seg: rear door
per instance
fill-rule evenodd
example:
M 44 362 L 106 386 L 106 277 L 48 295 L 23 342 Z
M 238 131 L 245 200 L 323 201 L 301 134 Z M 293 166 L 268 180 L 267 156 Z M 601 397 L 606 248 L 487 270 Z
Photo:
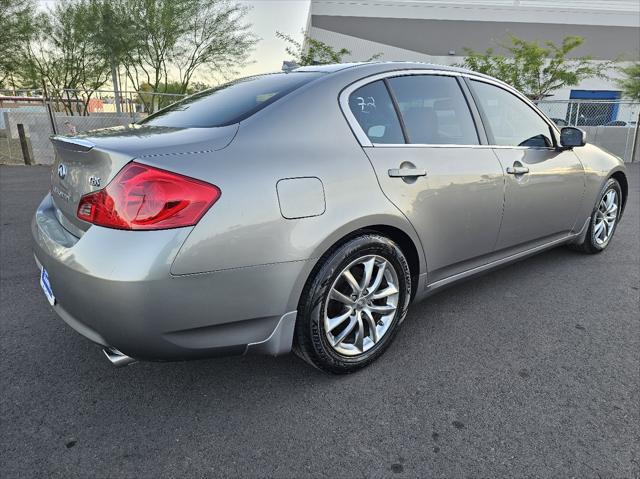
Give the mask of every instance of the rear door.
M 479 147 L 481 139 L 475 125 L 472 113 L 461 83 L 455 76 L 430 74 L 402 74 L 382 79 L 364 85 L 350 93 L 349 102 L 350 110 L 365 134 L 365 150 L 373 165 L 384 193 L 406 216 L 419 234 L 427 260 L 430 283 L 483 263 L 483 257 L 493 251 L 499 233 L 504 197 L 504 181 L 502 167 L 490 148 Z
M 557 141 L 552 127 L 535 109 L 517 95 L 495 84 L 473 79 L 468 82 L 481 112 L 487 133 L 496 155 L 506 170 L 505 210 L 496 250 L 525 250 L 566 236 L 576 225 L 577 214 L 582 200 L 584 188 L 584 169 L 576 154 L 571 150 L 560 150 L 555 147 Z

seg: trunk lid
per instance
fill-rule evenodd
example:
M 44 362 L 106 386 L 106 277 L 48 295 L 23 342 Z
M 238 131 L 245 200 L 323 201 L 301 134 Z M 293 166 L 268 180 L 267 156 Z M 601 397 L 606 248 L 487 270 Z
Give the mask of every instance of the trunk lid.
M 225 148 L 233 139 L 237 131 L 238 125 L 215 128 L 194 128 L 186 129 L 139 125 L 134 125 L 127 127 L 118 127 L 99 130 L 72 137 L 52 136 L 55 155 L 51 178 L 51 192 L 58 219 L 63 226 L 74 235 L 81 236 L 91 225 L 77 217 L 77 209 L 80 198 L 86 194 L 104 188 L 126 164 L 135 159 L 140 158 L 198 151 L 216 151 Z

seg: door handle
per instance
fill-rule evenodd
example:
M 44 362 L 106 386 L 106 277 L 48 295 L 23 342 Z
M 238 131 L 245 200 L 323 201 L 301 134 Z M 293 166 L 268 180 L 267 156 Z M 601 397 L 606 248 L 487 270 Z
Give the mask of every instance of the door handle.
M 520 166 L 511 166 L 506 168 L 506 172 L 509 174 L 516 175 L 520 175 L 529 173 L 529 169 L 528 167 Z
M 422 169 L 410 168 L 400 168 L 396 169 L 389 169 L 388 174 L 390 177 L 409 178 L 419 177 L 427 175 L 426 170 Z

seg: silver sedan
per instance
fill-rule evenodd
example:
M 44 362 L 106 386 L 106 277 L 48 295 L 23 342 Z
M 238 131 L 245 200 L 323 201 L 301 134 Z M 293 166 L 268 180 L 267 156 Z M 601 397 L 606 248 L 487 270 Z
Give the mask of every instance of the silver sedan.
M 313 366 L 334 373 L 349 373 L 372 362 L 390 345 L 412 301 L 418 301 L 454 282 L 559 245 L 567 245 L 586 253 L 600 253 L 610 244 L 624 208 L 628 187 L 623 162 L 589 143 L 580 129 L 559 128 L 522 95 L 500 81 L 465 70 L 415 63 L 370 63 L 321 66 L 242 79 L 195 95 L 147 117 L 138 124 L 52 139 L 56 154 L 50 191 L 36 211 L 32 228 L 41 286 L 54 311 L 76 331 L 103 347 L 108 358 L 118 366 L 137 360 L 173 360 L 252 352 L 280 355 L 292 350 Z

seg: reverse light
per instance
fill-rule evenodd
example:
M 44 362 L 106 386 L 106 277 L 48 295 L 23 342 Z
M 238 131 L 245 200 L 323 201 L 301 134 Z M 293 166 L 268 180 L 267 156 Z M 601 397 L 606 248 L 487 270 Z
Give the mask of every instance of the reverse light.
M 103 227 L 132 230 L 153 230 L 183 227 L 195 225 L 213 204 L 219 199 L 221 192 L 217 186 L 172 172 L 137 163 L 131 162 L 125 166 L 105 188 L 83 196 L 80 200 L 76 214 L 80 219 Z

